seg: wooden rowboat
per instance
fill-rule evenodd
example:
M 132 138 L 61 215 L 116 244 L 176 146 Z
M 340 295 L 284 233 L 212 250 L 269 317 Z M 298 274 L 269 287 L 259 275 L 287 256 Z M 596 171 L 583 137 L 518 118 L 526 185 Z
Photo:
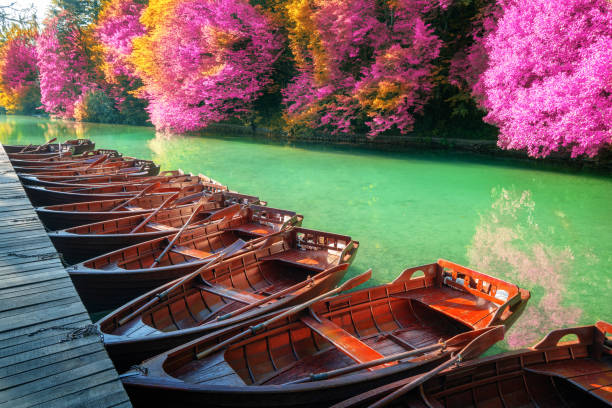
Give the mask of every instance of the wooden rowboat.
M 158 174 L 160 169 L 156 164 L 151 161 L 132 158 L 123 158 L 112 161 L 105 162 L 100 164 L 93 163 L 88 165 L 82 165 L 79 167 L 59 168 L 37 167 L 14 167 L 14 169 L 20 177 L 22 183 L 29 185 L 27 177 L 45 176 L 50 177 L 64 177 L 79 176 L 101 174 L 113 174 L 119 172 L 136 171 L 132 169 L 138 169 L 137 171 L 143 171 L 147 174 L 153 176 Z
M 73 167 L 77 165 L 91 164 L 105 155 L 112 161 L 122 158 L 122 154 L 116 150 L 104 149 L 98 149 L 93 151 L 88 151 L 81 155 L 77 156 L 68 155 L 62 156 L 57 155 L 44 159 L 33 159 L 29 160 L 19 159 L 11 159 L 11 164 L 16 167 L 45 167 L 52 168 Z
M 100 330 L 104 335 L 105 346 L 120 371 L 145 359 L 201 336 L 278 309 L 300 303 L 329 290 L 339 283 L 356 254 L 359 244 L 348 237 L 297 228 L 295 236 L 289 234 L 272 245 L 221 262 L 200 272 L 199 277 L 183 282 L 178 286 L 176 281 L 157 288 L 121 307 L 98 322 Z M 166 296 L 164 302 L 145 307 L 152 299 L 173 286 Z M 139 312 L 126 322 L 121 321 L 135 311 Z M 211 282 L 213 286 L 202 285 L 202 281 Z M 343 268 L 335 269 L 341 263 L 346 264 Z M 319 243 L 327 241 L 325 246 Z M 309 276 L 312 280 L 306 281 Z
M 162 210 L 150 217 L 148 213 L 74 227 L 62 230 L 49 232 L 48 234 L 57 251 L 62 254 L 65 261 L 70 265 L 130 246 L 157 238 L 177 233 L 180 229 L 190 218 L 194 211 L 199 210 L 188 228 L 195 228 L 209 222 L 233 215 L 221 210 L 226 207 L 224 202 L 214 199 L 202 205 L 198 202 L 188 205 Z M 263 212 L 282 216 L 295 217 L 296 213 L 288 211 L 256 206 L 243 209 L 245 222 L 251 222 L 251 217 L 246 214 L 250 212 L 256 214 Z M 234 214 L 240 211 L 240 204 L 232 204 Z M 137 232 L 133 231 L 137 226 L 141 226 Z M 140 225 L 146 221 L 146 225 Z
M 53 153 L 6 153 L 10 161 L 15 160 L 43 160 L 47 159 L 51 160 L 55 158 L 67 158 L 72 157 L 72 153 L 69 151 L 63 151 L 60 153 L 55 152 Z
M 520 408 L 525 407 L 612 407 L 612 324 L 599 321 L 595 325 L 555 330 L 551 331 L 542 341 L 530 348 L 501 354 L 468 362 L 442 372 L 384 406 L 395 407 L 434 407 L 439 408 L 488 407 Z M 334 408 L 363 407 L 371 406 L 401 387 L 417 381 L 419 376 L 398 381 L 358 395 L 334 406 Z M 571 341 L 562 341 L 567 336 L 576 338 Z
M 285 226 L 301 222 L 301 218 L 288 217 L 286 213 L 268 212 L 262 209 L 262 211 L 184 231 L 175 242 L 169 241 L 174 239 L 174 235 L 155 239 L 85 261 L 67 269 L 72 280 L 83 302 L 89 311 L 102 311 L 117 307 L 137 297 L 166 283 L 186 275 L 211 261 L 219 253 L 241 239 L 246 242 L 277 233 Z M 291 235 L 284 238 L 291 240 Z
M 57 154 L 58 150 L 58 144 L 59 144 L 59 150 L 64 151 L 69 151 L 74 155 L 78 155 L 95 148 L 95 143 L 88 139 L 73 139 L 60 143 L 52 143 L 43 145 L 4 145 L 5 153 L 16 153 L 45 154 L 53 153 Z M 37 148 L 38 150 L 34 152 Z
M 426 372 L 451 358 L 452 353 L 463 349 L 464 344 L 471 345 L 473 356 L 483 352 L 493 343 L 478 343 L 482 335 L 492 330 L 499 336 L 499 328 L 510 326 L 522 311 L 530 294 L 512 284 L 443 260 L 436 263 L 407 269 L 391 283 L 319 300 L 294 314 L 283 313 L 264 323 L 259 323 L 244 330 L 247 336 L 233 334 L 244 329 L 233 327 L 223 332 L 216 332 L 159 355 L 138 365 L 138 370 L 124 374 L 123 383 L 133 403 L 140 406 L 154 401 L 159 405 L 197 406 L 206 401 L 207 406 L 237 407 L 242 406 L 272 407 L 281 406 L 328 406 L 354 395 L 409 375 Z
M 93 187 L 54 187 L 34 186 L 24 185 L 24 189 L 30 200 L 34 206 L 44 206 L 49 205 L 112 199 L 133 197 L 152 183 L 143 182 L 138 184 L 134 183 L 130 183 Z M 185 176 L 186 178 L 179 177 L 177 181 L 162 184 L 161 189 L 174 188 L 182 188 L 193 185 L 200 184 L 210 193 L 227 190 L 226 186 L 211 182 L 204 176 Z
M 120 218 L 132 215 L 141 215 L 150 213 L 159 206 L 174 193 L 169 192 L 158 194 L 149 194 L 135 199 L 125 206 L 113 211 L 116 207 L 125 202 L 127 199 L 115 199 L 54 205 L 36 208 L 37 215 L 48 230 L 59 230 L 76 226 Z M 225 206 L 237 203 L 246 204 L 262 204 L 258 197 L 240 194 L 235 192 L 223 191 L 214 194 L 217 201 L 223 202 Z M 208 194 L 203 185 L 196 184 L 180 194 L 178 199 L 174 202 L 175 206 L 186 205 L 202 197 L 202 191 Z
M 181 170 L 165 171 L 156 176 L 150 176 L 147 170 L 142 170 L 134 172 L 127 172 L 123 171 L 110 174 L 101 174 L 69 176 L 54 176 L 22 175 L 19 176 L 22 184 L 50 187 L 68 187 L 73 186 L 75 187 L 104 185 L 133 182 L 134 183 L 142 183 L 143 181 L 152 182 L 166 182 L 174 178 L 185 175 Z

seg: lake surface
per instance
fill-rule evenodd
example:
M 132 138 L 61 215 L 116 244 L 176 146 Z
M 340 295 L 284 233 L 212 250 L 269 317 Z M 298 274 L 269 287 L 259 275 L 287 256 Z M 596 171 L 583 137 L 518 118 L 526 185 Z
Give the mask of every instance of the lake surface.
M 601 320 L 612 321 L 612 226 L 610 220 L 612 205 L 612 179 L 605 176 L 551 169 L 514 161 L 443 152 L 389 153 L 348 148 L 268 144 L 241 137 L 185 137 L 156 134 L 152 128 L 77 123 L 16 116 L 0 116 L 0 142 L 11 144 L 39 144 L 55 136 L 62 140 L 78 137 L 91 138 L 99 148 L 117 149 L 127 155 L 155 160 L 165 170 L 180 168 L 186 172 L 203 173 L 242 193 L 256 195 L 273 207 L 293 210 L 303 214 L 305 227 L 350 235 L 362 244 L 348 278 L 371 267 L 375 273 L 371 284 L 380 284 L 393 279 L 406 267 L 434 262 L 439 258 L 445 258 L 515 283 L 530 290 L 533 295 L 528 308 L 506 336 L 507 342 L 494 350 L 531 345 L 551 329 Z

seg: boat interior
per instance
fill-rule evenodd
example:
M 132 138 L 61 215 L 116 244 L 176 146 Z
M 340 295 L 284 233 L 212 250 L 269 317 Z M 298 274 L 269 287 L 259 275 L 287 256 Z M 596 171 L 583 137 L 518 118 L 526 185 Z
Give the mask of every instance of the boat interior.
M 595 326 L 557 330 L 552 332 L 529 352 L 510 353 L 506 356 L 489 358 L 486 363 L 478 362 L 468 363 L 465 367 L 443 376 L 437 377 L 425 384 L 422 398 L 412 394 L 412 399 L 422 399 L 447 408 L 480 407 L 581 407 L 608 407 L 612 402 L 612 326 L 601 321 Z
M 143 310 L 139 318 L 122 325 L 116 323 L 154 297 L 153 293 L 139 300 L 104 322 L 101 326 L 101 332 L 128 337 L 140 337 L 165 332 L 170 332 L 199 326 L 216 321 L 217 317 L 236 310 L 290 287 L 337 264 L 344 249 L 349 247 L 350 238 L 332 235 L 327 237 L 326 248 L 300 250 L 301 259 L 310 259 L 313 254 L 324 250 L 329 253 L 324 263 L 315 265 L 310 262 L 296 262 L 294 251 L 295 247 L 286 239 L 281 236 L 279 240 L 271 245 L 232 257 L 201 272 L 198 277 L 183 284 L 168 294 L 165 300 Z M 304 230 L 299 233 L 305 235 L 314 242 L 320 237 L 325 237 L 326 233 L 315 231 Z M 171 287 L 172 283 L 165 286 Z
M 274 327 L 230 346 L 220 358 L 219 353 L 198 360 L 194 356 L 208 345 L 198 344 L 168 356 L 164 368 L 169 375 L 190 383 L 226 385 L 277 385 L 287 383 L 309 375 L 376 360 L 394 354 L 426 347 L 461 333 L 473 330 L 483 318 L 484 311 L 495 314 L 500 308 L 489 297 L 493 287 L 503 287 L 511 292 L 513 286 L 478 272 L 449 270 L 454 264 L 441 262 L 407 269 L 391 284 L 365 289 L 319 302 L 311 307 L 310 314 L 302 314 L 297 321 L 284 326 Z M 463 288 L 464 282 L 481 280 L 483 285 L 471 292 Z M 384 366 L 376 366 L 368 370 L 377 370 Z
M 84 235 L 129 234 L 137 226 L 147 218 L 150 214 L 144 214 L 110 220 L 69 228 L 59 233 Z M 193 204 L 160 211 L 156 214 L 143 226 L 137 231 L 140 233 L 166 231 L 173 231 L 181 228 L 190 217 L 193 212 L 198 206 L 198 204 Z M 222 208 L 218 202 L 213 202 L 209 203 L 205 203 L 198 213 L 194 217 L 191 222 L 190 227 L 195 227 L 207 221 L 212 214 L 218 211 Z
M 240 239 L 247 241 L 279 231 L 283 224 L 297 215 L 293 212 L 258 206 L 250 206 L 239 215 L 229 220 L 207 224 L 200 227 L 185 230 L 173 246 L 159 262 L 157 267 L 171 266 L 186 263 L 207 260 Z M 120 269 L 130 270 L 148 268 L 163 251 L 169 243 L 170 237 L 164 237 L 126 248 L 122 250 L 113 252 L 86 262 L 85 267 L 95 269 Z

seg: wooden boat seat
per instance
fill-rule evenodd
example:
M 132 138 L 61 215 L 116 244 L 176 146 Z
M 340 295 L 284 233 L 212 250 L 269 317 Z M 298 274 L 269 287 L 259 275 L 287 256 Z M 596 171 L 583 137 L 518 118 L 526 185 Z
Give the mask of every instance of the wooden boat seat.
M 175 246 L 169 251 L 171 252 L 191 257 L 199 259 L 206 259 L 212 256 L 214 254 L 208 252 L 199 250 L 192 248 L 181 246 Z
M 306 251 L 294 249 L 290 249 L 290 250 L 282 252 L 262 258 L 262 260 L 276 260 L 307 268 L 318 271 L 322 271 L 328 268 L 330 264 L 337 260 L 338 256 L 331 254 L 326 250 L 310 250 Z
M 612 365 L 609 360 L 579 359 L 575 360 L 565 360 L 544 364 L 533 365 L 525 368 L 525 371 L 543 375 L 563 378 L 582 389 L 587 390 L 607 402 L 612 403 Z
M 384 358 L 383 355 L 347 332 L 339 326 L 325 318 L 319 318 L 320 321 L 310 316 L 301 317 L 301 321 L 312 330 L 324 338 L 329 341 L 343 353 L 358 363 L 364 363 Z M 370 368 L 370 370 L 393 364 L 388 363 L 380 366 Z
M 263 236 L 268 235 L 275 232 L 274 228 L 270 226 L 258 223 L 247 223 L 249 224 L 244 224 L 230 230 L 234 231 L 241 232 L 257 236 Z
M 404 293 L 393 294 L 392 296 L 396 298 L 415 300 L 420 302 L 433 309 L 450 316 L 471 327 L 480 326 L 484 327 L 492 320 L 493 316 L 499 307 L 494 303 L 465 292 L 445 287 L 429 287 L 412 290 Z
M 241 290 L 233 287 L 232 288 L 216 285 L 199 284 L 201 285 L 195 285 L 198 289 L 229 299 L 243 303 L 250 304 L 258 301 L 266 297 L 250 292 Z

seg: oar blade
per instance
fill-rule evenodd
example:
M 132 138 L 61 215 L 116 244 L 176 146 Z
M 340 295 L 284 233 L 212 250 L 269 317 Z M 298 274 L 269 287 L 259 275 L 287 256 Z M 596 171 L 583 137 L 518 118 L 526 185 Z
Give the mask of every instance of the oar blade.
M 372 269 L 368 269 L 367 271 L 355 277 L 350 279 L 345 282 L 339 287 L 340 291 L 345 291 L 350 290 L 366 282 L 371 279 L 372 273 Z M 342 264 L 337 267 L 343 267 L 348 268 L 349 264 Z
M 465 346 L 460 352 L 462 361 L 469 360 L 478 357 L 496 343 L 504 339 L 504 332 L 505 334 L 504 326 L 500 325 L 491 327 L 479 335 Z
M 237 203 L 232 205 L 231 205 L 215 212 L 209 217 L 208 217 L 207 221 L 212 221 L 219 220 L 225 218 L 229 219 L 230 218 L 231 218 L 241 210 L 242 206 L 242 205 Z

